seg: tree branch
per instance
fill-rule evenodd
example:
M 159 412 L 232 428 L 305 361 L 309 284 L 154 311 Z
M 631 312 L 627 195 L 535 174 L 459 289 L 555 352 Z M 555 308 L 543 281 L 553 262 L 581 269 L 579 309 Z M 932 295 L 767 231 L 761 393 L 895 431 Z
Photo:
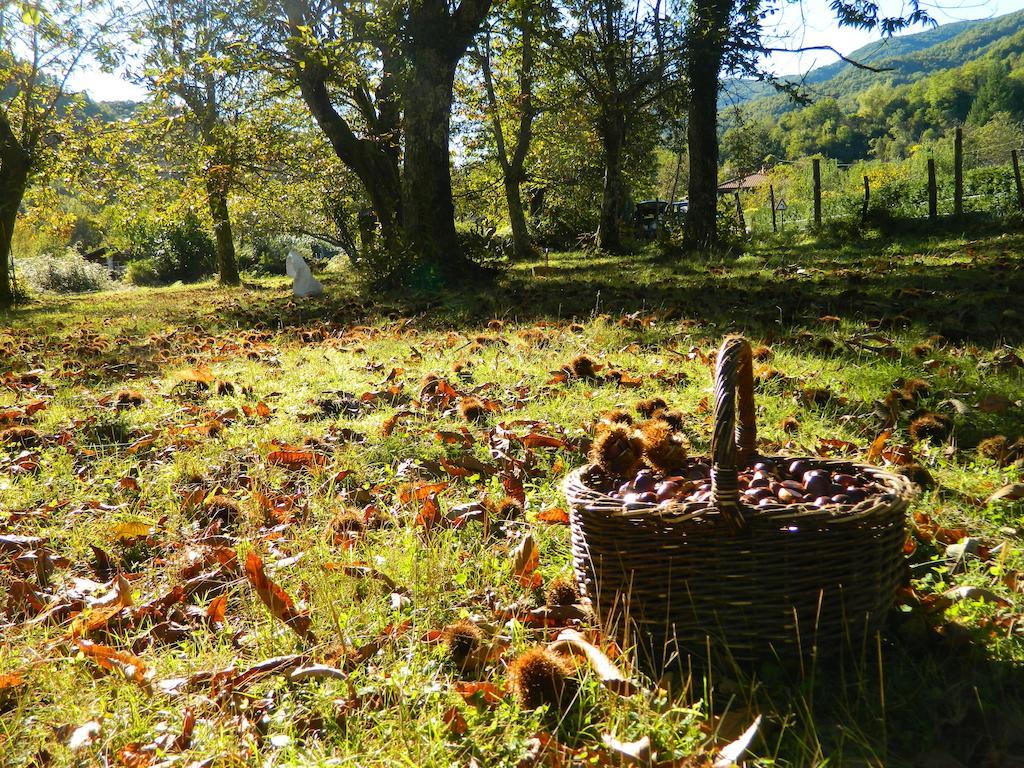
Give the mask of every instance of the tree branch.
M 803 46 L 795 49 L 785 48 L 775 48 L 769 47 L 762 49 L 768 53 L 791 53 L 795 54 L 818 50 L 831 52 L 837 56 L 843 61 L 859 69 L 877 73 L 892 71 L 893 67 L 875 67 L 859 61 L 852 59 L 841 53 L 831 45 L 816 45 L 814 46 Z

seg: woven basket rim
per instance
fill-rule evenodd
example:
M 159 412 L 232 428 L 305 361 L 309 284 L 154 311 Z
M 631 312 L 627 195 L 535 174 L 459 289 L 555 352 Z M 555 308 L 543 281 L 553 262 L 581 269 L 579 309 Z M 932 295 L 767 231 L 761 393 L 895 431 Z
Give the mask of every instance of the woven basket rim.
M 740 508 L 746 521 L 770 520 L 774 523 L 825 521 L 836 523 L 861 521 L 896 507 L 906 507 L 917 495 L 916 487 L 907 477 L 875 466 L 846 460 L 809 456 L 775 454 L 754 456 L 745 464 L 750 465 L 762 461 L 806 461 L 822 468 L 830 465 L 853 470 L 887 486 L 888 491 L 870 496 L 855 504 L 831 504 L 820 507 L 810 502 L 755 507 L 741 502 Z M 616 517 L 674 524 L 720 517 L 720 512 L 714 502 L 678 502 L 662 507 L 658 503 L 638 502 L 631 503 L 628 510 L 622 499 L 588 487 L 582 476 L 594 465 L 586 464 L 568 473 L 562 484 L 562 490 L 571 506 Z M 710 457 L 693 457 L 688 461 L 711 463 Z

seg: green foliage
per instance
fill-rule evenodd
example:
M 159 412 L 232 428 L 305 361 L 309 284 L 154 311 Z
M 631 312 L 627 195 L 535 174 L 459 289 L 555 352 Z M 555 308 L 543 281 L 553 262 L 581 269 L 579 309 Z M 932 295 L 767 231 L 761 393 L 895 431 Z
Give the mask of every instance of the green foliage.
M 211 275 L 216 267 L 216 252 L 213 240 L 195 215 L 188 214 L 178 222 L 152 224 L 139 223 L 129 231 L 130 244 L 128 248 L 131 262 L 127 276 L 129 282 L 141 281 L 139 285 L 168 284 L 175 282 L 195 282 Z
M 21 261 L 19 265 L 19 275 L 32 291 L 64 294 L 81 293 L 110 289 L 115 285 L 106 268 L 102 265 L 86 261 L 82 254 L 73 248 L 58 256 L 45 254 Z
M 286 271 L 286 259 L 289 250 L 296 246 L 297 238 L 288 235 L 278 234 L 267 234 L 260 232 L 242 246 L 239 252 L 239 265 L 242 270 L 258 275 L 284 275 Z
M 812 71 L 806 78 L 806 92 L 814 102 L 804 107 L 779 94 L 746 101 L 737 114 L 723 113 L 727 127 L 722 142 L 723 160 L 730 165 L 742 165 L 749 142 L 740 141 L 744 125 L 773 124 L 771 131 L 759 141 L 769 153 L 776 144 L 788 160 L 816 154 L 852 163 L 870 157 L 885 160 L 903 160 L 913 152 L 916 145 L 937 140 L 958 124 L 982 127 L 999 115 L 1013 124 L 1024 120 L 1024 11 L 988 21 L 946 25 L 942 28 L 867 46 L 851 55 L 853 59 L 887 70 L 878 74 L 846 65 L 833 65 Z M 758 93 L 758 89 L 743 87 L 738 99 Z M 998 161 L 1006 162 L 1006 151 Z

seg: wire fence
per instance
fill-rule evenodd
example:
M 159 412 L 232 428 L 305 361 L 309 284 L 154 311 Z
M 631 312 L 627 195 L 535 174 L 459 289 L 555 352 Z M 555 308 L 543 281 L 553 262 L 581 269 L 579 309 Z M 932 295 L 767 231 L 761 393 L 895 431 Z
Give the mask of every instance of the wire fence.
M 970 132 L 958 130 L 948 145 L 939 142 L 901 162 L 866 161 L 847 165 L 825 158 L 808 158 L 777 166 L 759 175 L 739 192 L 739 205 L 728 205 L 750 235 L 826 225 L 834 222 L 926 220 L 963 216 L 983 216 L 994 219 L 1024 217 L 1024 190 L 1021 179 L 1024 150 L 1017 138 L 979 141 Z

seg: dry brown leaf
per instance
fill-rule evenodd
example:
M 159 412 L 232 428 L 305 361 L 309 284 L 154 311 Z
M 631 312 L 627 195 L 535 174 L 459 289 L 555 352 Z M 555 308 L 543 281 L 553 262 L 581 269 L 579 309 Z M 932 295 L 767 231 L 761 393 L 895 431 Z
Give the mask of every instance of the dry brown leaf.
M 513 574 L 518 582 L 524 587 L 533 588 L 540 586 L 541 582 L 540 574 L 536 573 L 539 563 L 539 554 L 536 543 L 532 533 L 528 533 L 523 538 L 512 553 L 513 567 Z
M 92 660 L 99 666 L 108 671 L 118 671 L 147 691 L 151 690 L 149 680 L 149 671 L 142 660 L 130 653 L 84 639 L 76 638 L 74 642 L 84 655 Z
M 1014 483 L 1005 486 L 994 493 L 988 498 L 987 503 L 999 501 L 1016 501 L 1024 498 L 1024 483 Z
M 568 513 L 563 509 L 559 507 L 554 507 L 541 511 L 537 516 L 538 521 L 553 525 L 567 525 L 571 522 Z
M 505 689 L 491 682 L 456 682 L 455 691 L 465 700 L 470 703 L 480 702 L 489 707 L 494 707 L 507 697 Z
M 631 696 L 640 690 L 636 684 L 626 678 L 618 668 L 605 653 L 584 638 L 582 634 L 572 629 L 564 629 L 548 647 L 551 651 L 585 657 L 591 668 L 605 687 L 617 694 L 623 696 Z
M 246 559 L 245 573 L 261 599 L 273 615 L 303 638 L 310 641 L 316 640 L 310 629 L 311 620 L 307 612 L 297 610 L 292 600 L 282 588 L 267 577 L 262 559 L 254 552 L 250 551 Z

